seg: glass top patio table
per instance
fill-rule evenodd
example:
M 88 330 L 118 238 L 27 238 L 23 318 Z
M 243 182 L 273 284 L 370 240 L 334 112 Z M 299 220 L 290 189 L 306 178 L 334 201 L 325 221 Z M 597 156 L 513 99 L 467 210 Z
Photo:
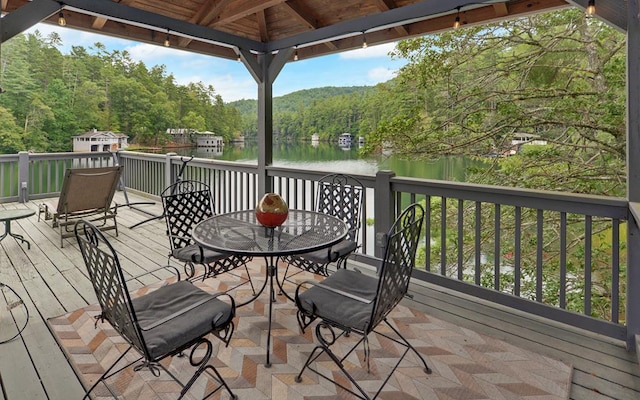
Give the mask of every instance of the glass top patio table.
M 192 237 L 195 242 L 204 248 L 220 252 L 241 255 L 264 257 L 266 264 L 266 275 L 264 283 L 261 288 L 249 301 L 239 304 L 238 307 L 248 304 L 258 298 L 264 291 L 268 282 L 270 288 L 269 297 L 268 324 L 265 367 L 270 368 L 271 329 L 273 310 L 273 304 L 275 300 L 274 280 L 286 296 L 291 299 L 284 291 L 282 285 L 277 276 L 277 263 L 280 256 L 305 253 L 329 247 L 343 239 L 348 234 L 348 226 L 341 220 L 329 215 L 312 211 L 300 210 L 289 210 L 288 218 L 281 226 L 273 228 L 264 227 L 258 223 L 253 209 L 217 215 L 199 223 L 193 228 Z
M 344 238 L 348 231 L 346 224 L 341 220 L 332 216 L 318 212 L 302 210 L 290 210 L 287 220 L 280 227 L 268 228 L 260 225 L 256 219 L 254 210 L 244 210 L 214 216 L 196 225 L 192 234 L 192 239 L 202 247 L 221 252 L 241 255 L 260 256 L 280 256 L 304 253 L 331 246 Z

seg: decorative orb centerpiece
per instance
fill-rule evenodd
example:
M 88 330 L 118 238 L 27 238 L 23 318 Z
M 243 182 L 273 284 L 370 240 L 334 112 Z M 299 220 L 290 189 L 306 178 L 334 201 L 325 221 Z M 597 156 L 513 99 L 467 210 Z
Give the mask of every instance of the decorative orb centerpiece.
M 256 218 L 260 224 L 266 227 L 276 227 L 281 225 L 288 218 L 288 207 L 285 201 L 281 197 L 281 196 L 275 193 L 266 193 L 258 203 L 256 206 L 255 212 Z

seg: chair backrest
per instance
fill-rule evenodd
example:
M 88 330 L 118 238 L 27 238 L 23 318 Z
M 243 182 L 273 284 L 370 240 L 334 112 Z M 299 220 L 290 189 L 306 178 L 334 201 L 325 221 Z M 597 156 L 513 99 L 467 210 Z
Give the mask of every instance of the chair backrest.
M 419 204 L 415 203 L 405 209 L 396 220 L 387 235 L 384 256 L 381 267 L 378 272 L 379 278 L 375 304 L 373 308 L 370 327 L 374 327 L 384 319 L 402 299 L 407 294 L 411 274 L 415 264 L 415 257 L 424 218 L 424 209 Z
M 100 209 L 108 209 L 113 199 L 123 167 L 121 166 L 115 166 L 111 167 L 87 168 L 70 168 L 66 170 L 56 210 L 59 214 L 63 214 Z
M 94 225 L 84 220 L 80 220 L 75 225 L 74 232 L 91 281 L 101 309 L 100 318 L 107 320 L 115 330 L 141 352 L 147 355 L 146 347 L 135 313 L 117 254 L 102 232 Z
M 161 194 L 167 228 L 167 232 L 170 237 L 171 246 L 172 250 L 183 247 L 194 243 L 191 239 L 191 232 L 194 226 L 200 222 L 214 215 L 213 201 L 209 186 L 202 182 L 190 180 L 185 180 L 173 184 L 166 188 Z
M 365 188 L 361 182 L 356 178 L 352 176 L 343 174 L 330 174 L 321 178 L 318 182 L 316 197 L 316 211 L 331 215 L 342 220 L 347 224 L 348 230 L 346 239 L 357 242 L 358 234 L 360 229 L 361 223 L 362 202 Z

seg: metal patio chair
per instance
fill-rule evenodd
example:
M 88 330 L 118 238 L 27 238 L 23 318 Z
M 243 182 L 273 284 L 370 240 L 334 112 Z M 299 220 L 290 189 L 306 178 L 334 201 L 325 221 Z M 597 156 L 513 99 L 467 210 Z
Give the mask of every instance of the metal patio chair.
M 147 367 L 156 377 L 163 370 L 183 388 L 179 397 L 183 397 L 204 372 L 218 383 L 210 395 L 223 388 L 227 390 L 232 398 L 237 398 L 214 366 L 208 364 L 214 348 L 207 336 L 212 333 L 228 345 L 234 330 L 235 303 L 233 298 L 225 294 L 209 294 L 188 281 L 178 281 L 162 286 L 139 297 L 131 298 L 117 254 L 100 230 L 89 222 L 82 220 L 76 224 L 74 232 L 102 311 L 95 321 L 107 321 L 128 344 L 127 349 L 109 366 L 101 377 L 89 389 L 83 398 L 87 398 L 101 381 L 113 397 L 117 398 L 118 394 L 107 384 L 106 380 L 134 364 L 139 363 L 133 368 L 136 372 Z M 197 369 L 186 384 L 181 381 L 160 362 L 165 358 L 182 354 L 191 347 L 189 363 Z M 132 348 L 141 356 L 123 366 L 119 365 Z M 204 355 L 195 351 L 204 346 Z
M 165 220 L 170 243 L 170 252 L 169 257 L 184 263 L 185 271 L 190 279 L 195 279 L 196 265 L 202 265 L 204 269 L 202 279 L 219 275 L 243 267 L 247 273 L 248 281 L 255 295 L 255 291 L 247 265 L 251 258 L 246 256 L 240 256 L 225 254 L 203 248 L 194 242 L 191 237 L 191 233 L 194 226 L 204 220 L 214 215 L 213 201 L 209 186 L 202 182 L 191 180 L 183 180 L 175 183 L 166 188 L 161 194 Z
M 412 269 L 415 264 L 415 256 L 425 211 L 419 204 L 413 204 L 403 211 L 387 234 L 384 256 L 376 278 L 353 270 L 339 269 L 321 282 L 307 281 L 300 283 L 296 290 L 295 299 L 298 310 L 298 321 L 303 332 L 314 320 L 320 320 L 315 327 L 315 334 L 318 344 L 313 350 L 296 378 L 297 383 L 301 381 L 303 372 L 308 368 L 361 399 L 375 399 L 410 349 L 423 363 L 425 372 L 430 374 L 431 370 L 422 356 L 386 318 L 407 293 Z M 404 351 L 377 391 L 372 397 L 345 368 L 345 360 L 362 342 L 364 346 L 364 360 L 370 373 L 370 352 L 368 336 L 374 332 L 383 336 L 404 347 Z M 325 374 L 314 367 L 314 362 L 323 353 L 327 354 L 337 365 L 354 388 L 348 388 L 344 380 Z M 363 336 L 341 359 L 331 348 L 341 337 L 353 333 Z M 383 330 L 375 330 L 382 322 L 395 333 L 395 338 Z
M 349 175 L 337 173 L 324 176 L 318 181 L 315 211 L 331 215 L 342 220 L 347 224 L 348 232 L 344 240 L 330 247 L 312 252 L 299 255 L 285 257 L 284 259 L 288 264 L 284 274 L 286 280 L 290 265 L 304 270 L 325 276 L 330 274 L 329 266 L 334 262 L 337 269 L 346 267 L 347 258 L 358 248 L 358 237 L 361 225 L 362 211 L 362 203 L 365 189 L 362 183 L 356 178 Z
M 65 238 L 74 237 L 74 225 L 80 219 L 89 219 L 97 223 L 102 231 L 115 230 L 116 237 L 118 234 L 117 217 L 117 205 L 111 205 L 123 168 L 122 166 L 113 166 L 111 167 L 83 168 L 66 168 L 60 193 L 58 200 L 44 202 L 39 205 L 38 221 L 43 213 L 46 220 L 52 219 L 52 226 L 59 229 L 61 247 L 63 247 Z

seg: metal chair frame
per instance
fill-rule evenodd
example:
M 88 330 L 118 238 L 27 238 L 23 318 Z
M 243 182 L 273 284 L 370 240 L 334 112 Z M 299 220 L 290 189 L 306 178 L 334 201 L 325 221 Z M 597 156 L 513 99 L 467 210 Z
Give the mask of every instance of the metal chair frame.
M 101 381 L 113 397 L 117 398 L 118 394 L 107 384 L 106 380 L 134 364 L 140 363 L 133 368 L 135 372 L 147 367 L 155 376 L 159 376 L 161 368 L 183 388 L 178 399 L 182 399 L 199 377 L 205 372 L 219 384 L 205 398 L 223 388 L 227 390 L 233 399 L 237 398 L 215 367 L 208 364 L 213 351 L 213 345 L 206 336 L 211 332 L 228 346 L 234 331 L 235 302 L 233 298 L 223 293 L 213 295 L 196 288 L 191 282 L 181 281 L 176 267 L 164 266 L 174 269 L 178 276 L 178 281 L 162 287 L 162 295 L 170 298 L 174 288 L 188 286 L 187 290 L 180 293 L 197 294 L 192 300 L 183 301 L 180 309 L 168 315 L 150 319 L 147 311 L 144 323 L 137 317 L 146 310 L 142 307 L 144 297 L 153 296 L 153 291 L 135 299 L 131 298 L 123 272 L 116 252 L 99 228 L 87 221 L 79 220 L 74 229 L 75 235 L 101 308 L 101 313 L 96 318 L 96 323 L 107 321 L 125 339 L 129 346 L 122 354 L 87 391 L 83 399 L 87 399 Z M 154 329 L 162 329 L 180 318 L 204 320 L 208 326 L 210 320 L 211 326 L 203 333 L 180 333 L 176 342 L 154 349 L 150 348 L 147 338 L 152 338 L 151 333 Z M 187 383 L 183 383 L 172 373 L 159 362 L 165 358 L 180 355 L 191 347 L 189 362 L 197 370 Z M 141 356 L 135 360 L 117 368 L 116 367 L 132 349 L 138 352 Z M 196 350 L 204 345 L 205 349 L 204 355 L 196 354 Z M 227 298 L 226 302 L 220 301 L 219 296 Z M 222 316 L 220 310 L 225 310 L 226 318 Z M 157 300 L 160 296 L 150 297 Z M 164 339 L 169 340 L 165 334 Z
M 247 265 L 252 257 L 225 254 L 206 250 L 196 244 L 191 237 L 193 227 L 204 220 L 213 216 L 215 212 L 211 192 L 209 186 L 203 182 L 191 180 L 183 180 L 175 183 L 166 188 L 161 194 L 165 220 L 170 244 L 169 259 L 173 258 L 184 263 L 184 269 L 189 279 L 197 279 L 195 265 L 200 263 L 204 268 L 202 279 L 213 277 L 244 267 L 254 295 L 255 291 Z M 239 285 L 246 283 L 242 281 Z
M 296 289 L 295 299 L 298 310 L 298 322 L 303 332 L 310 324 L 319 319 L 315 329 L 315 334 L 318 344 L 313 350 L 296 378 L 296 382 L 301 382 L 303 373 L 307 368 L 361 399 L 375 399 L 380 393 L 409 350 L 413 351 L 423 364 L 425 373 L 430 375 L 431 371 L 423 357 L 386 318 L 407 293 L 412 270 L 415 265 L 415 256 L 424 217 L 424 209 L 418 204 L 413 204 L 404 210 L 402 214 L 398 217 L 387 235 L 384 256 L 376 278 L 363 275 L 358 280 L 371 280 L 371 287 L 377 288 L 368 297 L 349 285 L 341 278 L 353 274 L 360 274 L 356 271 L 338 271 L 321 282 L 307 281 L 300 283 Z M 364 347 L 364 357 L 367 364 L 367 372 L 370 372 L 370 353 L 368 337 L 373 331 L 405 347 L 397 362 L 372 398 L 344 367 L 344 360 L 362 343 Z M 349 301 L 359 303 L 364 311 L 369 313 L 364 326 L 358 326 L 350 317 L 339 320 L 331 316 L 335 312 L 313 300 L 318 300 L 317 294 L 328 295 L 336 299 L 336 304 L 344 304 Z M 351 388 L 314 368 L 313 363 L 323 353 L 327 354 L 341 370 L 355 389 Z M 341 337 L 353 333 L 361 335 L 361 339 L 341 358 L 330 348 Z M 391 336 L 375 329 L 382 323 L 389 327 L 396 337 Z M 309 290 L 315 290 L 316 296 L 307 295 Z
M 344 240 L 338 244 L 315 253 L 290 256 L 283 258 L 288 264 L 284 274 L 286 280 L 290 265 L 306 271 L 325 276 L 330 274 L 329 266 L 335 262 L 336 269 L 345 268 L 348 257 L 359 247 L 358 240 L 362 217 L 362 205 L 365 188 L 361 181 L 350 175 L 337 173 L 324 176 L 318 182 L 317 186 L 315 211 L 334 216 L 344 221 L 348 227 L 348 232 Z M 347 251 L 338 250 L 342 246 L 347 246 Z M 318 256 L 323 259 L 322 263 L 317 261 Z
M 38 213 L 38 222 L 43 214 L 45 220 L 51 219 L 53 228 L 58 228 L 60 235 L 60 246 L 64 247 L 64 239 L 74 237 L 74 227 L 76 222 L 81 219 L 90 220 L 99 224 L 101 231 L 115 230 L 115 235 L 118 236 L 117 213 L 117 204 L 111 205 L 123 168 L 122 166 L 114 166 L 110 167 L 84 168 L 66 168 L 58 201 L 40 203 Z

